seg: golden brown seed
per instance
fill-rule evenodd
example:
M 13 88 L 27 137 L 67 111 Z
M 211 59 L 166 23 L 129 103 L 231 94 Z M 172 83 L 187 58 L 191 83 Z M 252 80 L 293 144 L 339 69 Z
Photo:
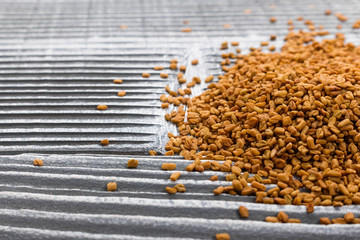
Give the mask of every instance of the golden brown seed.
M 268 20 L 272 23 L 275 23 L 277 21 L 276 17 L 272 17 Z
M 178 184 L 173 187 L 178 191 L 176 192 L 183 192 L 181 193 L 186 192 L 186 189 L 184 185 L 182 184 Z
M 287 222 L 288 223 L 301 223 L 301 220 L 296 218 L 289 218 Z
M 36 166 L 43 166 L 43 160 L 39 159 L 35 159 L 33 162 L 33 165 Z
M 128 26 L 126 25 L 120 25 L 119 27 L 124 30 L 128 28 Z
M 180 71 L 185 72 L 186 70 L 186 66 L 182 65 L 180 65 L 179 68 Z M 179 74 L 178 77 L 179 79 Z
M 174 163 L 163 163 L 161 167 L 162 170 L 175 170 L 176 168 L 176 164 Z
M 286 223 L 288 220 L 289 219 L 287 214 L 285 212 L 281 211 L 280 211 L 277 216 L 278 220 L 284 223 Z
M 97 110 L 107 110 L 108 108 L 108 106 L 106 105 L 98 105 L 97 108 Z
M 114 83 L 120 84 L 124 82 L 123 81 L 122 79 L 114 79 L 113 82 Z
M 347 21 L 348 18 L 344 15 L 340 13 L 335 13 L 335 15 L 339 21 L 344 21 L 342 22 Z
M 229 234 L 227 233 L 217 233 L 215 237 L 216 239 L 217 240 L 230 240 L 231 238 Z
M 331 220 L 329 218 L 325 217 L 321 218 L 320 219 L 320 224 L 324 225 L 328 225 L 331 224 Z
M 177 192 L 176 188 L 168 187 L 165 188 L 165 189 L 168 194 L 173 194 L 177 193 Z
M 161 66 L 156 66 L 152 69 L 157 70 L 163 70 L 165 68 Z
M 332 224 L 346 224 L 347 223 L 344 218 L 335 218 L 337 219 L 333 219 L 331 220 Z
M 170 180 L 175 181 L 180 177 L 181 173 L 180 172 L 176 172 L 174 173 L 170 176 Z
M 212 176 L 211 176 L 209 180 L 212 181 L 217 181 L 218 179 L 218 175 L 214 175 Z
M 150 77 L 150 73 L 142 73 L 142 77 L 145 78 L 149 78 Z
M 190 28 L 184 28 L 180 31 L 188 33 L 192 31 L 192 29 Z
M 276 47 L 272 45 L 273 46 L 269 46 L 268 49 L 271 51 L 275 51 Z
M 104 139 L 99 142 L 103 145 L 108 145 L 109 144 L 109 140 L 108 139 Z
M 122 97 L 126 95 L 126 92 L 124 90 L 120 90 L 122 91 L 119 91 L 117 95 L 120 97 Z
M 224 187 L 222 186 L 220 186 L 214 190 L 214 194 L 217 195 L 218 195 L 224 192 Z
M 244 206 L 240 206 L 239 209 L 240 216 L 243 218 L 247 218 L 249 217 L 249 213 L 247 208 Z
M 214 77 L 215 76 L 212 75 L 208 76 L 205 80 L 206 84 L 207 83 L 211 82 L 214 78 Z
M 169 107 L 169 103 L 162 103 L 161 105 L 161 109 L 162 107 L 164 109 Z
M 166 73 L 160 73 L 160 77 L 163 78 L 168 78 L 168 74 Z
M 333 12 L 329 9 L 328 8 L 325 12 L 325 15 L 331 15 L 332 13 Z
M 310 202 L 306 204 L 306 207 L 307 213 L 311 213 L 314 212 L 314 204 L 311 202 Z
M 232 26 L 229 24 L 223 24 L 223 27 L 226 28 L 230 28 Z
M 191 61 L 191 62 L 192 65 L 196 65 L 200 62 L 196 59 L 195 59 Z
M 275 223 L 280 222 L 277 217 L 275 217 L 269 216 L 265 218 L 266 223 L 267 222 L 270 222 Z
M 127 167 L 130 168 L 136 168 L 138 165 L 138 160 L 132 159 L 130 159 L 127 164 Z
M 239 44 L 239 42 L 231 42 L 231 45 L 234 46 L 238 46 Z
M 117 189 L 117 183 L 115 182 L 110 182 L 108 183 L 107 184 L 107 191 L 116 191 Z
M 264 41 L 259 44 L 262 46 L 268 46 L 269 44 L 269 42 L 265 41 Z
M 345 221 L 348 223 L 352 223 L 354 221 L 354 217 L 355 218 L 353 213 L 349 212 L 345 214 L 344 217 Z
M 149 153 L 150 156 L 156 156 L 157 154 L 157 152 L 153 150 L 150 150 Z
M 277 40 L 276 39 L 277 36 L 275 35 L 271 35 L 270 38 L 271 41 Z

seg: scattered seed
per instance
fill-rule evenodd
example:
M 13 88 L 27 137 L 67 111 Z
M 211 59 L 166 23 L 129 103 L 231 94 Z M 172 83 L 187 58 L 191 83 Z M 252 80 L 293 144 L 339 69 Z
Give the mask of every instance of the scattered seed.
M 206 84 L 207 83 L 211 82 L 214 78 L 214 77 L 215 76 L 212 75 L 208 76 L 205 80 Z
M 331 220 L 329 218 L 325 217 L 321 218 L 320 219 L 320 224 L 324 225 L 328 225 L 331 224 Z
M 142 73 L 142 77 L 145 78 L 149 78 L 150 76 L 150 74 L 148 73 Z
M 116 191 L 117 189 L 117 183 L 115 182 L 110 182 L 108 183 L 107 184 L 107 191 Z
M 120 25 L 120 28 L 124 30 L 128 28 L 128 26 L 126 25 Z
M 39 159 L 35 159 L 33 162 L 33 165 L 36 166 L 43 166 L 43 160 Z
M 229 234 L 227 233 L 217 233 L 215 238 L 217 239 L 215 240 L 230 240 L 231 238 Z
M 223 27 L 226 28 L 230 28 L 232 26 L 229 24 L 224 24 Z
M 150 156 L 156 156 L 157 154 L 157 152 L 153 150 L 150 150 L 149 153 Z
M 344 217 L 345 221 L 348 223 L 352 223 L 353 222 L 355 218 L 353 213 L 349 212 L 345 214 Z
M 234 46 L 239 46 L 239 42 L 231 42 L 231 45 Z
M 178 191 L 174 188 L 170 187 L 166 187 L 165 189 L 167 193 L 172 194 L 178 193 L 176 192 Z
M 333 12 L 329 9 L 328 8 L 325 12 L 325 15 L 331 15 L 332 13 Z
M 122 79 L 114 79 L 113 82 L 114 83 L 120 84 L 124 82 L 123 81 Z
M 180 65 L 179 68 L 180 71 L 185 72 L 186 70 L 186 66 L 182 65 Z
M 192 31 L 192 29 L 190 28 L 184 28 L 180 31 L 188 33 Z
M 186 189 L 184 185 L 182 184 L 178 184 L 173 187 L 178 191 L 176 192 L 182 192 L 182 193 L 186 191 Z
M 275 51 L 276 47 L 275 49 L 275 46 L 271 45 L 273 46 L 270 46 L 267 48 L 271 51 Z
M 344 15 L 340 13 L 335 13 L 335 15 L 339 21 L 343 21 L 343 22 L 348 20 L 348 18 Z
M 287 222 L 289 218 L 287 214 L 285 212 L 281 211 L 280 211 L 277 216 L 277 219 L 282 222 L 285 223 Z
M 122 97 L 126 95 L 126 92 L 124 90 L 120 90 L 122 91 L 119 91 L 117 95 L 120 97 Z
M 176 168 L 176 164 L 174 163 L 163 163 L 161 167 L 162 170 L 175 170 Z
M 160 73 L 160 77 L 163 78 L 168 78 L 168 74 L 166 73 Z
M 240 216 L 243 218 L 247 218 L 249 217 L 249 213 L 247 208 L 244 206 L 240 206 L 239 209 Z
M 276 17 L 272 17 L 268 20 L 272 23 L 274 23 L 278 20 L 277 19 Z
M 211 176 L 209 180 L 212 181 L 217 181 L 218 179 L 218 175 L 214 175 L 212 176 Z
M 228 49 L 228 42 L 222 42 L 220 48 L 220 50 L 223 50 Z
M 251 14 L 252 12 L 252 10 L 250 9 L 245 9 L 244 12 L 246 14 Z
M 107 110 L 108 108 L 108 106 L 106 105 L 98 105 L 97 108 L 97 110 Z
M 262 46 L 268 46 L 269 44 L 269 42 L 265 41 L 264 41 L 259 44 Z
M 164 109 L 169 107 L 169 103 L 162 103 L 161 105 L 161 109 L 162 107 Z
M 130 159 L 127 164 L 127 167 L 130 168 L 136 168 L 138 165 L 138 160 L 132 159 Z
M 108 139 L 104 139 L 99 142 L 103 145 L 109 145 L 109 140 Z
M 161 66 L 156 66 L 152 69 L 157 70 L 163 70 L 165 68 Z
M 271 42 L 272 41 L 276 40 L 277 36 L 275 35 L 271 35 L 270 38 Z
M 195 59 L 191 61 L 191 62 L 192 65 L 196 65 L 200 62 L 196 59 Z
M 175 181 L 180 177 L 181 173 L 180 172 L 176 172 L 174 173 L 170 176 L 170 180 Z

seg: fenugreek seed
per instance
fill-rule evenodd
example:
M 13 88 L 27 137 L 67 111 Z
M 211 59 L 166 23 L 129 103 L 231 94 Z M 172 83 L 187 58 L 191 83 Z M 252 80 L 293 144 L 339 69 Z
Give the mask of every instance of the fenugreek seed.
M 137 168 L 139 162 L 137 161 L 139 160 L 131 159 L 130 159 L 127 164 L 127 167 L 130 168 Z
M 289 218 L 287 214 L 285 212 L 281 211 L 280 211 L 277 216 L 278 220 L 281 222 L 285 223 L 287 222 Z
M 289 218 L 287 222 L 288 223 L 301 223 L 301 220 L 296 218 Z
M 276 223 L 280 222 L 277 217 L 276 217 L 269 216 L 265 218 L 265 221 L 268 222 Z
M 190 28 L 184 28 L 180 31 L 188 33 L 192 31 L 192 29 Z
M 157 70 L 163 70 L 165 68 L 161 66 L 156 66 L 152 69 Z
M 161 167 L 162 170 L 175 170 L 176 168 L 176 164 L 174 163 L 163 163 Z
M 344 21 L 342 22 L 347 21 L 348 18 L 344 15 L 340 13 L 335 13 L 335 15 L 339 21 Z
M 262 46 L 268 46 L 269 44 L 269 42 L 265 41 L 264 41 L 259 44 Z
M 108 183 L 107 184 L 107 191 L 116 191 L 117 189 L 117 183 L 115 182 L 110 182 Z
M 179 68 L 180 71 L 185 72 L 186 70 L 186 66 L 182 65 L 180 65 Z M 179 78 L 179 75 L 178 76 Z
M 97 108 L 97 110 L 107 110 L 108 108 L 108 106 L 106 105 L 98 105 Z
M 264 191 L 266 190 L 266 186 L 256 181 L 253 181 L 251 184 L 252 187 L 258 189 L 260 191 Z
M 331 220 L 332 224 L 346 224 L 347 223 L 344 218 L 335 218 L 337 219 L 333 219 Z
M 121 25 L 119 26 L 121 30 L 122 28 L 124 30 L 128 28 L 128 26 L 126 25 Z
M 333 12 L 329 9 L 328 8 L 325 12 L 325 15 L 331 15 L 332 13 Z
M 120 84 L 124 82 L 123 81 L 122 79 L 114 79 L 113 82 L 114 83 Z
M 229 234 L 227 233 L 217 233 L 215 236 L 216 240 L 230 240 L 231 238 Z
M 239 42 L 231 42 L 231 45 L 234 46 L 238 46 L 239 44 Z
M 39 159 L 35 159 L 33 162 L 33 165 L 36 166 L 43 166 L 43 160 Z
M 275 23 L 277 21 L 276 17 L 272 17 L 268 20 L 272 23 Z
M 177 68 L 177 64 L 175 63 L 171 63 L 169 67 L 171 70 L 176 70 Z
M 353 213 L 349 212 L 345 214 L 344 217 L 345 221 L 348 223 L 352 223 L 353 222 L 355 218 Z
M 108 139 L 104 139 L 99 142 L 103 145 L 108 145 L 109 144 L 109 140 Z
M 157 154 L 157 152 L 153 150 L 150 150 L 149 153 L 150 156 L 156 156 Z
M 145 78 L 149 78 L 150 77 L 150 73 L 142 73 L 142 77 Z
M 183 192 L 181 193 L 186 192 L 186 189 L 184 185 L 182 184 L 178 184 L 173 187 L 178 191 L 176 192 Z
M 166 73 L 160 73 L 160 77 L 163 78 L 168 78 L 168 74 Z
M 249 217 L 249 213 L 247 208 L 244 206 L 240 206 L 239 209 L 239 213 L 242 218 L 247 218 Z
M 169 103 L 162 103 L 161 105 L 161 109 L 162 107 L 164 109 L 169 107 Z
M 214 78 L 214 77 L 215 76 L 212 75 L 208 76 L 205 80 L 206 84 L 207 83 L 211 82 Z
M 196 65 L 200 62 L 196 59 L 195 59 L 191 61 L 191 62 L 192 65 Z
M 214 190 L 214 194 L 216 195 L 220 195 L 221 194 L 224 192 L 224 187 L 222 186 L 220 186 Z
M 275 51 L 276 47 L 274 46 L 270 46 L 268 47 L 269 51 Z
M 126 95 L 126 92 L 123 90 L 120 91 L 116 94 L 120 97 L 122 97 Z
M 212 181 L 217 181 L 218 179 L 218 175 L 214 175 L 212 176 L 211 176 L 209 180 Z
M 277 40 L 276 39 L 277 36 L 275 35 L 271 35 L 270 38 L 271 41 Z
M 168 194 L 173 194 L 177 193 L 177 190 L 174 188 L 170 187 L 166 187 L 165 189 Z
M 331 220 L 329 218 L 326 217 L 320 218 L 319 222 L 320 220 L 320 224 L 324 225 L 328 225 L 331 224 Z
M 314 204 L 311 202 L 310 202 L 306 204 L 306 207 L 307 213 L 311 213 L 314 212 Z
M 185 170 L 189 172 L 190 172 L 194 170 L 196 166 L 195 164 L 189 164 L 186 168 Z

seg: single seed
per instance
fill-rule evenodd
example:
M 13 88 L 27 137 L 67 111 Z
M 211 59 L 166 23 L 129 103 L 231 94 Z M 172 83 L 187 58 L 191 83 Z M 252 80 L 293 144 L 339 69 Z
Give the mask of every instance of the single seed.
M 270 222 L 275 223 L 280 222 L 277 217 L 275 217 L 269 216 L 265 218 L 266 223 L 267 222 Z
M 150 77 L 150 73 L 142 73 L 142 77 L 145 78 L 149 78 Z
M 269 44 L 269 42 L 265 41 L 264 41 L 259 44 L 262 46 L 268 46 Z
M 339 21 L 344 21 L 342 22 L 347 21 L 348 18 L 344 15 L 340 13 L 335 13 L 335 15 Z
M 162 107 L 164 109 L 169 107 L 169 103 L 162 103 L 161 105 L 161 109 Z
M 136 168 L 138 165 L 138 160 L 132 159 L 130 159 L 127 164 L 127 167 L 130 168 Z
M 192 29 L 190 28 L 184 28 L 180 31 L 188 33 L 192 31 Z
M 33 165 L 36 166 L 43 166 L 43 160 L 39 159 L 35 159 L 33 162 Z
M 211 176 L 209 180 L 212 181 L 217 181 L 218 179 L 218 175 L 214 175 L 212 176 Z
M 214 78 L 214 77 L 215 76 L 212 75 L 208 76 L 205 80 L 206 84 L 207 83 L 211 82 Z
M 231 45 L 234 46 L 238 46 L 239 44 L 239 42 L 231 42 Z
M 178 184 L 173 187 L 178 191 L 176 192 L 182 192 L 180 193 L 186 192 L 186 189 L 184 185 L 182 184 Z
M 329 9 L 328 8 L 325 12 L 325 15 L 331 15 L 332 13 L 333 12 Z
M 349 212 L 345 214 L 344 217 L 345 221 L 348 223 L 352 223 L 353 222 L 355 218 L 353 213 Z
M 98 105 L 97 108 L 97 110 L 107 110 L 108 108 L 108 106 L 106 105 Z
M 277 21 L 276 17 L 272 17 L 268 20 L 272 23 L 275 23 Z
M 109 140 L 108 139 L 104 139 L 99 142 L 103 145 L 109 145 Z
M 230 28 L 232 26 L 229 24 L 224 24 L 223 27 L 226 28 Z
M 275 35 L 271 35 L 270 38 L 271 42 L 272 41 L 276 40 L 277 36 Z
M 280 211 L 277 216 L 278 220 L 284 223 L 286 223 L 288 220 L 289 219 L 287 214 L 285 212 L 281 211 Z
M 185 72 L 186 70 L 186 66 L 182 65 L 180 65 L 179 68 L 180 71 Z M 183 77 L 182 75 L 181 79 Z M 179 79 L 179 74 L 178 77 Z
M 107 191 L 116 191 L 117 189 L 117 183 L 115 182 L 110 182 L 108 183 L 107 184 Z
M 150 156 L 156 156 L 157 154 L 157 152 L 153 150 L 150 150 L 149 153 Z
M 168 78 L 168 74 L 166 73 L 160 73 L 160 77 L 163 78 Z
M 120 84 L 124 82 L 123 81 L 122 79 L 114 79 L 113 82 L 114 83 Z
M 177 193 L 177 190 L 174 188 L 170 187 L 166 187 L 165 189 L 168 194 L 173 194 Z
M 157 70 L 163 70 L 165 68 L 161 66 L 156 66 L 152 69 Z
M 127 93 L 123 90 L 119 91 L 117 95 L 121 97 L 125 96 L 126 94 Z
M 191 62 L 192 65 L 196 65 L 200 62 L 196 59 L 195 59 L 191 61 Z
M 175 170 L 176 168 L 176 164 L 174 163 L 163 163 L 161 167 L 162 170 Z
M 217 195 L 221 194 L 222 192 L 223 194 L 224 188 L 223 186 L 220 186 L 214 190 L 214 194 Z
M 229 234 L 227 233 L 217 233 L 215 237 L 216 239 L 217 240 L 230 240 L 231 238 Z
M 119 27 L 124 30 L 128 28 L 128 26 L 126 25 L 120 25 Z
M 331 224 L 331 220 L 329 218 L 325 217 L 321 218 L 320 219 L 320 224 L 324 225 L 328 225 Z
M 174 173 L 170 176 L 170 180 L 175 181 L 180 177 L 181 173 L 180 172 L 176 172 Z
M 240 206 L 239 209 L 240 216 L 243 218 L 247 218 L 249 217 L 249 213 L 247 208 L 244 206 Z

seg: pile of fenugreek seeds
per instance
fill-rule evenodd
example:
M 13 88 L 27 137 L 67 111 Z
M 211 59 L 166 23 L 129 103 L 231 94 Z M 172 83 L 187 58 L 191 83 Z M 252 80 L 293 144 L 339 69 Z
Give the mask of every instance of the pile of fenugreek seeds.
M 232 183 L 227 186 L 220 186 L 214 190 L 214 194 L 256 195 L 256 203 L 305 205 L 309 213 L 314 212 L 314 206 L 340 206 L 360 203 L 360 155 L 358 149 L 360 145 L 360 48 L 351 43 L 345 43 L 343 34 L 337 33 L 335 39 L 316 41 L 314 37 L 328 35 L 327 31 L 316 32 L 311 21 L 304 21 L 311 28 L 310 32 L 296 32 L 290 31 L 280 52 L 272 53 L 265 53 L 255 48 L 247 55 L 236 53 L 223 54 L 222 68 L 226 73 L 218 78 L 218 82 L 209 83 L 207 91 L 191 99 L 183 96 L 192 92 L 190 88 L 202 81 L 196 77 L 187 84 L 187 93 L 182 89 L 176 90 L 166 89 L 169 95 L 161 95 L 162 107 L 167 108 L 171 103 L 179 108 L 165 115 L 165 119 L 177 125 L 179 135 L 168 134 L 170 139 L 166 145 L 166 155 L 178 154 L 186 159 L 194 160 L 185 170 L 201 172 L 207 170 L 227 172 L 226 180 Z M 183 80 L 181 71 L 178 76 L 179 83 L 187 83 Z M 265 184 L 276 184 L 276 187 L 268 189 Z M 214 76 L 209 76 L 204 82 L 211 82 Z M 166 189 L 171 195 L 177 192 L 173 189 Z M 227 49 L 227 43 L 223 43 L 220 49 Z M 286 222 L 274 217 L 269 217 L 281 222 Z M 357 223 L 357 221 L 344 221 L 346 223 Z M 319 223 L 328 224 L 327 220 Z M 273 41 L 277 36 L 269 38 Z M 186 112 L 183 105 L 187 106 Z

